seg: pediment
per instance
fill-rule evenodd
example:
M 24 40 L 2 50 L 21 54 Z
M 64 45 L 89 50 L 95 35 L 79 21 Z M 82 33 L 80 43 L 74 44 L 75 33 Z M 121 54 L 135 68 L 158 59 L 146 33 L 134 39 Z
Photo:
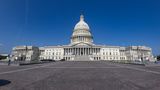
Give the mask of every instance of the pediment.
M 79 43 L 77 43 L 71 46 L 75 47 L 92 47 L 92 44 L 81 42 Z

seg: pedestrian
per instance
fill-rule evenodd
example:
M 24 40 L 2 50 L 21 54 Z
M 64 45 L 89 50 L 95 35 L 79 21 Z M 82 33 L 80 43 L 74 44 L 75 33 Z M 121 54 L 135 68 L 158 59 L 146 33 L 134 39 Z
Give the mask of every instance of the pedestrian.
M 11 62 L 10 58 L 8 61 L 8 66 L 10 66 Z

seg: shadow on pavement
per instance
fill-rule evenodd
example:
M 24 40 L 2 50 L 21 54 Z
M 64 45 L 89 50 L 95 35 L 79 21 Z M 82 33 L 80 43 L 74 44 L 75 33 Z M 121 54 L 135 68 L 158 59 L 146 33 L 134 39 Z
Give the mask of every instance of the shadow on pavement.
M 1 79 L 0 80 L 0 86 L 3 86 L 11 83 L 12 82 L 7 80 Z

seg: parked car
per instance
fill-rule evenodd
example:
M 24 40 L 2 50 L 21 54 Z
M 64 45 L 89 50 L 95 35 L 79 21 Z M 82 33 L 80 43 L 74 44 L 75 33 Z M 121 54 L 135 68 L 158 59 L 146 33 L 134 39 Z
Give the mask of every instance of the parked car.
M 65 61 L 65 59 L 61 59 L 60 61 Z
M 51 59 L 44 59 L 40 61 L 44 62 L 47 61 L 51 62 L 55 62 L 55 60 Z

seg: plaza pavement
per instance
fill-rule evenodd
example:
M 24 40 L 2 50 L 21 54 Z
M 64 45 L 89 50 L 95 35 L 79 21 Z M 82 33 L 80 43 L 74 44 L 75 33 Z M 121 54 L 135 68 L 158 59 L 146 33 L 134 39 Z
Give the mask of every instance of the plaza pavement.
M 75 62 L 65 61 L 63 62 L 56 62 L 41 64 L 34 65 L 18 66 L 12 66 L 0 65 L 0 90 L 160 90 L 160 67 L 148 67 L 137 65 L 124 64 L 120 64 L 102 61 L 91 61 Z M 9 82 L 4 85 L 2 84 L 4 81 Z

